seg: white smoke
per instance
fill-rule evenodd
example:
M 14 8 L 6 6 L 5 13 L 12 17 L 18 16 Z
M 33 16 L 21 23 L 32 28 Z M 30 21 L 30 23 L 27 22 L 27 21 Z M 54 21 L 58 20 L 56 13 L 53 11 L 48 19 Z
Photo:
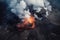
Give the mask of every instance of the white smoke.
M 31 4 L 35 6 L 40 6 L 44 7 L 44 0 L 25 0 L 25 1 L 28 5 L 32 5 Z
M 29 9 L 27 10 L 25 10 L 27 6 L 33 5 L 33 9 L 37 11 L 35 12 L 40 12 L 43 7 L 46 11 L 46 16 L 48 16 L 48 11 L 51 11 L 52 8 L 50 4 L 47 0 L 18 0 L 20 1 L 16 0 L 11 0 L 9 6 L 11 9 L 11 11 L 17 15 L 18 15 L 19 18 L 29 17 L 30 15 Z

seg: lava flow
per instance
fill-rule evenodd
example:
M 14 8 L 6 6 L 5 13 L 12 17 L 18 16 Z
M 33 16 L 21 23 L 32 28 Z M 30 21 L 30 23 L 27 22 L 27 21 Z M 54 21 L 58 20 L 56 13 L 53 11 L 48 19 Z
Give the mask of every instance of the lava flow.
M 25 18 L 22 20 L 25 20 L 21 22 L 23 23 L 18 23 L 17 26 L 19 29 L 34 29 L 35 27 L 35 20 L 34 16 L 31 15 L 29 18 Z

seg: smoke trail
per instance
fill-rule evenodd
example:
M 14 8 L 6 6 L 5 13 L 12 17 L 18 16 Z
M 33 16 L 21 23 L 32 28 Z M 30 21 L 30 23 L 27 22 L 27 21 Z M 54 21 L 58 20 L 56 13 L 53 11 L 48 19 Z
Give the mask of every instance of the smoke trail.
M 29 8 L 26 10 L 25 10 L 28 6 L 33 5 L 33 10 L 36 10 L 36 12 L 40 12 L 43 7 L 46 11 L 46 16 L 48 16 L 48 11 L 53 11 L 51 10 L 52 8 L 50 4 L 47 0 L 11 0 L 9 4 L 9 8 L 10 7 L 12 12 L 16 14 L 19 18 L 29 17 L 30 15 Z

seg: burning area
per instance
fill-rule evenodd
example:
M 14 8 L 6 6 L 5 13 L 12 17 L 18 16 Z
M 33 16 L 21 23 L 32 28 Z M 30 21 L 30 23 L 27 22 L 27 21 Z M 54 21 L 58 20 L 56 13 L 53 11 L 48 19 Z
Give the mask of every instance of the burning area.
M 17 27 L 21 29 L 21 28 L 24 29 L 24 28 L 27 29 L 34 29 L 35 27 L 35 18 L 32 16 L 28 17 L 30 18 L 24 18 L 22 22 L 23 23 L 19 23 L 18 22 Z

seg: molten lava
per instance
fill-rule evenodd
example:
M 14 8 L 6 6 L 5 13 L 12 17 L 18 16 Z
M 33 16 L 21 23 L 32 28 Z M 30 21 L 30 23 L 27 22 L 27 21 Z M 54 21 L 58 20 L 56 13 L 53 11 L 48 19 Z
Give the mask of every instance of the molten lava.
M 17 27 L 21 29 L 21 28 L 24 29 L 24 28 L 27 29 L 34 29 L 35 27 L 35 19 L 32 15 L 28 18 L 24 18 L 23 20 L 25 20 L 21 22 L 23 23 L 19 23 L 18 22 Z

